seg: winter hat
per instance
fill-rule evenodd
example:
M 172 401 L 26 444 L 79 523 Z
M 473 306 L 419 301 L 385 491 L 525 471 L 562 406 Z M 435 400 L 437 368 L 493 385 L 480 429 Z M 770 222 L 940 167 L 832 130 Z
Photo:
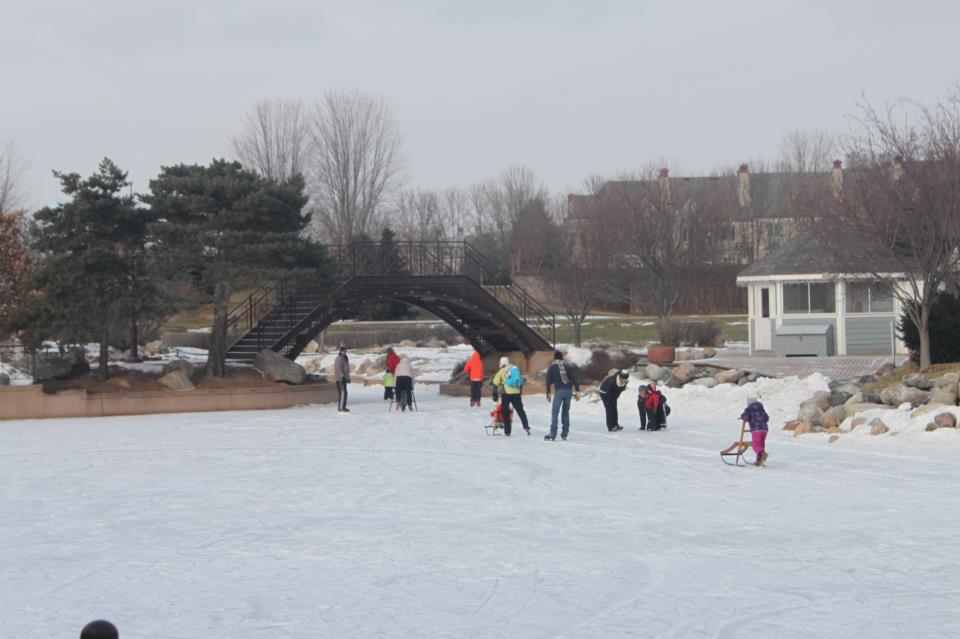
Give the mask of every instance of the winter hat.
M 563 354 L 560 350 L 555 350 L 553 359 L 556 360 L 563 360 L 564 358 Z
M 345 345 L 341 345 L 339 348 L 339 352 L 342 353 L 346 352 L 347 351 L 347 347 Z
M 97 620 L 89 623 L 81 630 L 80 639 L 118 639 L 119 636 L 118 631 L 114 625 L 108 621 L 104 620 Z
M 629 372 L 626 370 L 620 370 L 618 374 L 621 379 L 627 379 L 629 376 Z
M 504 367 L 508 365 L 510 363 L 509 362 L 508 358 L 504 356 L 505 357 L 501 357 L 499 361 L 499 365 L 500 367 Z

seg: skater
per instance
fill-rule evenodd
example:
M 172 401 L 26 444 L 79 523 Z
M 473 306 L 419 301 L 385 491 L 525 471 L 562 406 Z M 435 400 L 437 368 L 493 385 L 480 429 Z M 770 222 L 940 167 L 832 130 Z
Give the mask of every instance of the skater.
M 551 386 L 555 386 L 555 391 L 552 400 L 550 433 L 543 438 L 548 441 L 554 441 L 557 435 L 558 421 L 558 412 L 560 415 L 562 424 L 561 439 L 566 440 L 569 432 L 570 424 L 569 413 L 571 398 L 575 392 L 576 399 L 580 400 L 580 390 L 578 382 L 574 375 L 573 371 L 566 367 L 563 357 L 563 353 L 555 350 L 553 362 L 547 370 L 546 381 L 546 401 L 551 402 Z
M 640 413 L 641 426 L 640 430 L 646 430 L 657 431 L 666 427 L 666 417 L 669 413 L 669 408 L 666 404 L 666 400 L 662 393 L 658 390 L 655 384 L 641 387 L 638 399 L 638 409 Z
M 384 395 L 383 397 L 384 401 L 389 401 L 395 398 L 395 391 L 396 380 L 394 374 L 388 370 L 384 372 L 383 377 Z
M 85 625 L 80 634 L 80 639 L 119 639 L 119 634 L 117 629 L 111 622 L 104 620 L 94 620 Z
M 629 377 L 629 374 L 625 369 L 618 372 L 614 370 L 601 383 L 598 390 L 604 406 L 606 415 L 606 425 L 609 432 L 615 432 L 623 429 L 618 422 L 618 409 L 617 404 L 619 396 L 623 393 L 626 388 Z
M 768 425 L 769 417 L 762 403 L 754 395 L 747 398 L 747 405 L 740 417 L 744 426 L 748 423 L 751 434 L 752 446 L 756 454 L 755 466 L 762 466 L 769 456 L 765 450 L 765 442 L 768 430 Z
M 391 346 L 386 349 L 386 354 L 385 367 L 388 372 L 395 376 L 396 368 L 400 360 L 400 358 Z
M 504 435 L 511 436 L 511 422 L 510 407 L 512 406 L 521 421 L 524 430 L 529 436 L 530 430 L 523 406 L 521 394 L 523 381 L 518 368 L 510 364 L 507 357 L 501 357 L 499 361 L 499 369 L 492 381 L 494 388 L 494 402 L 499 395 L 502 405 L 504 417 Z
M 465 365 L 463 370 L 468 376 L 470 383 L 470 403 L 471 407 L 480 407 L 481 403 L 481 395 L 484 373 L 482 360 L 478 351 L 474 350 L 473 354 L 469 360 Z
M 350 382 L 350 370 L 346 346 L 340 346 L 338 355 L 336 358 L 334 366 L 334 374 L 338 395 L 338 412 L 343 413 L 349 413 L 347 406 L 347 386 Z
M 408 357 L 404 355 L 399 358 L 396 368 L 396 389 L 397 401 L 401 410 L 404 411 L 408 408 L 412 408 L 413 372 L 412 366 Z

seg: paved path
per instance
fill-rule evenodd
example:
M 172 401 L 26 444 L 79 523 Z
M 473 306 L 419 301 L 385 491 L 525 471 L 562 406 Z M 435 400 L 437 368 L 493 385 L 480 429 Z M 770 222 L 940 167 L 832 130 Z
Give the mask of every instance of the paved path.
M 700 360 L 690 362 L 699 365 L 726 368 L 739 368 L 773 377 L 806 376 L 818 372 L 832 379 L 847 379 L 861 375 L 872 373 L 885 363 L 893 360 L 890 356 L 868 357 L 847 356 L 837 357 L 767 357 L 731 356 Z

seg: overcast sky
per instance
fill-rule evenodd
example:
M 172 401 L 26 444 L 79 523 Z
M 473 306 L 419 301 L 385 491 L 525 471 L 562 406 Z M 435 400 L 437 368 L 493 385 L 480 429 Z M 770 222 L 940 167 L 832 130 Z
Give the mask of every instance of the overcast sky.
M 136 191 L 145 191 L 162 164 L 202 163 L 230 153 L 229 139 L 252 104 L 262 97 L 318 97 L 328 90 L 355 89 L 385 97 L 395 112 L 405 138 L 410 184 L 429 187 L 464 186 L 493 176 L 512 163 L 530 166 L 553 192 L 576 191 L 587 175 L 610 175 L 664 160 L 688 175 L 761 157 L 774 158 L 783 131 L 796 128 L 842 130 L 863 94 L 876 103 L 905 97 L 928 103 L 942 98 L 960 79 L 960 3 L 943 1 L 659 1 L 435 0 L 323 2 L 267 1 L 179 2 L 0 0 L 0 140 L 15 139 L 29 160 L 30 204 L 41 205 L 58 199 L 52 168 L 89 174 L 104 155 L 128 170 Z

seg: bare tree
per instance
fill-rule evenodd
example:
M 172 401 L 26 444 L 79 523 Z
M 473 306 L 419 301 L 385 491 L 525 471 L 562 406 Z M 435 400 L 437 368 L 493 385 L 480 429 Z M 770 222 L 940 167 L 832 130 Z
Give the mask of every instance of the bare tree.
M 904 103 L 879 108 L 863 103 L 857 129 L 851 136 L 848 145 L 854 157 L 875 159 L 860 166 L 846 178 L 837 208 L 837 216 L 842 232 L 828 232 L 825 225 L 822 238 L 832 246 L 846 272 L 870 274 L 875 280 L 888 283 L 920 336 L 920 367 L 926 369 L 931 365 L 929 324 L 931 307 L 938 291 L 957 277 L 958 261 L 958 219 L 960 215 L 960 108 L 956 94 L 952 99 L 931 107 Z
M 572 323 L 574 334 L 574 345 L 578 347 L 582 345 L 582 326 L 588 315 L 603 299 L 605 282 L 610 271 L 610 254 L 605 235 L 598 224 L 583 225 L 572 223 L 568 204 L 564 204 L 565 222 L 558 229 L 553 250 L 558 259 L 543 275 L 544 286 L 560 306 L 561 313 Z M 577 215 L 589 219 L 595 216 L 592 207 L 597 205 L 596 198 L 587 198 L 586 209 L 576 211 Z M 588 183 L 589 189 L 600 185 Z
M 304 175 L 310 142 L 309 122 L 302 101 L 285 99 L 265 99 L 258 101 L 245 117 L 242 132 L 231 140 L 234 152 L 243 165 L 265 177 L 282 182 L 296 175 Z
M 832 136 L 827 131 L 819 129 L 809 130 L 802 130 L 798 129 L 785 132 L 782 136 L 779 150 L 780 155 L 777 165 L 779 172 L 801 174 L 828 171 L 836 155 L 837 145 Z
M 443 223 L 440 199 L 434 191 L 417 188 L 399 192 L 396 201 L 396 214 L 390 220 L 390 226 L 398 231 L 401 239 L 418 241 L 446 239 L 446 230 Z
M 599 194 L 597 222 L 606 232 L 604 243 L 615 256 L 616 269 L 611 280 L 611 294 L 634 305 L 638 300 L 659 318 L 669 317 L 697 268 L 710 263 L 718 253 L 714 245 L 723 229 L 722 217 L 711 190 L 698 181 L 671 180 L 666 169 L 648 169 L 639 174 L 608 183 Z
M 26 172 L 29 166 L 18 145 L 12 141 L 7 141 L 0 151 L 0 214 L 22 208 L 26 203 Z
M 308 171 L 309 184 L 314 212 L 315 233 L 336 241 L 349 242 L 357 234 L 370 234 L 379 228 L 384 206 L 389 198 L 402 184 L 405 161 L 402 151 L 402 138 L 391 111 L 385 100 L 356 92 L 329 93 L 315 105 L 310 120 L 312 141 Z

